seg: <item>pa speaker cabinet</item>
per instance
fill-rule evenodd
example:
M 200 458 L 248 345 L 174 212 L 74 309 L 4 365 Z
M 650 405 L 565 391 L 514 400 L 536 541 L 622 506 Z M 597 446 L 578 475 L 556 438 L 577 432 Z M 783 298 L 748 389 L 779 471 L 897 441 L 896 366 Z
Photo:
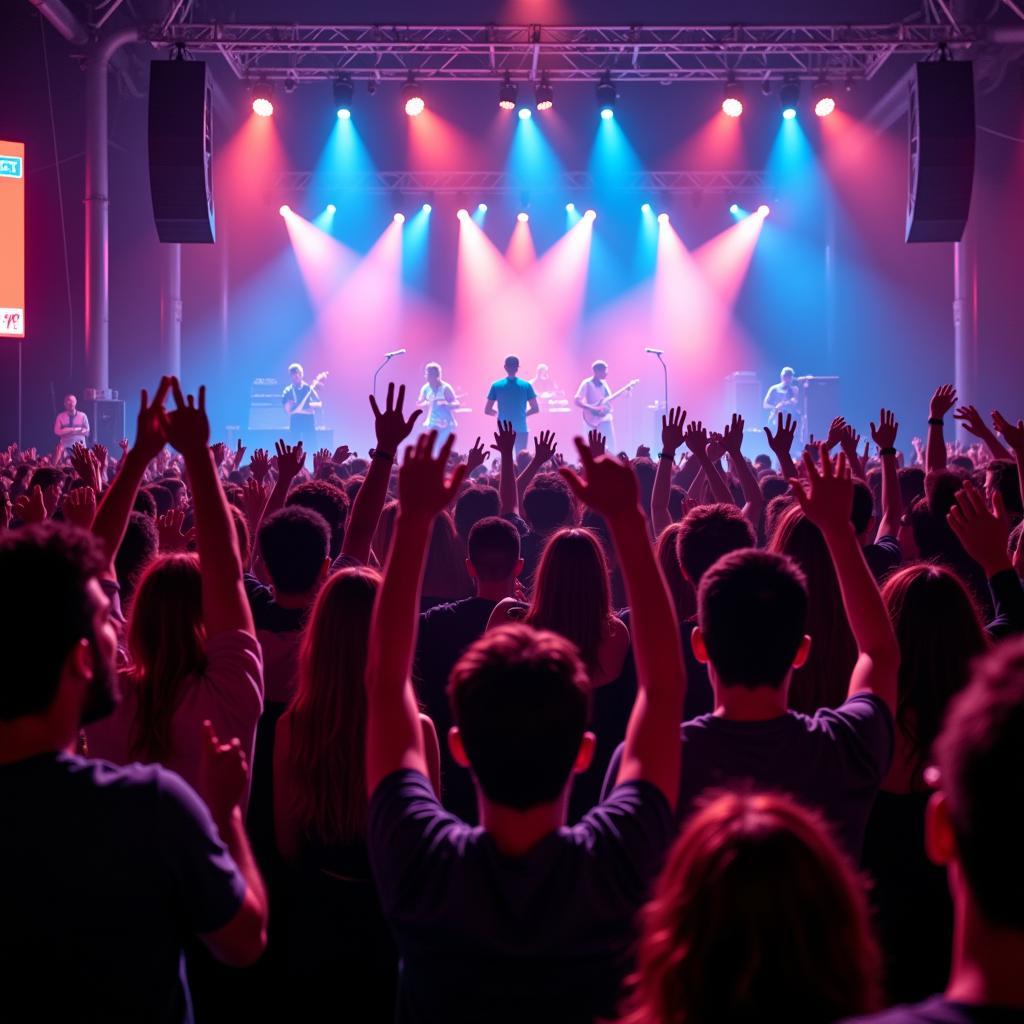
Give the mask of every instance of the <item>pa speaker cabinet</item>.
M 101 443 L 113 452 L 117 450 L 117 445 L 126 435 L 125 401 L 117 399 L 95 399 L 86 401 L 82 407 L 89 419 L 91 430 L 90 443 Z
M 909 188 L 906 227 L 906 242 L 955 242 L 961 239 L 970 209 L 975 155 L 975 119 L 973 65 L 970 61 L 943 61 L 917 63 L 910 87 L 909 130 Z
M 148 137 L 151 196 L 158 237 L 164 243 L 212 243 L 216 239 L 212 173 L 212 98 L 206 62 L 172 60 L 152 62 L 150 66 Z
M 754 371 L 738 371 L 726 376 L 726 408 L 729 413 L 737 412 L 746 420 L 747 429 L 753 431 L 764 423 L 767 415 L 762 408 L 763 394 L 761 388 L 761 380 Z

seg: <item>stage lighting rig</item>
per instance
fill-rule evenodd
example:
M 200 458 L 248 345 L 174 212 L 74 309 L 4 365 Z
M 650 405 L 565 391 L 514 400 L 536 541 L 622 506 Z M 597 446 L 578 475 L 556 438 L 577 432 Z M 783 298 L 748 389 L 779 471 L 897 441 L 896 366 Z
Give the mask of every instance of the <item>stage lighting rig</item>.
M 613 82 L 609 71 L 604 71 L 596 87 L 597 100 L 601 118 L 607 120 L 614 117 L 614 108 L 619 94 Z
M 502 84 L 499 90 L 499 99 L 498 104 L 501 109 L 510 111 L 515 109 L 517 105 L 518 91 L 518 85 L 511 80 L 510 72 L 506 71 Z
M 731 118 L 737 118 L 742 115 L 744 108 L 742 96 L 742 91 L 734 79 L 730 78 L 725 84 L 721 106 L 722 112 L 727 116 Z
M 835 90 L 823 77 L 815 85 L 812 95 L 814 112 L 820 119 L 832 114 L 836 108 Z
M 420 116 L 425 109 L 425 102 L 422 89 L 416 81 L 414 75 L 410 72 L 408 79 L 402 87 L 401 94 L 405 112 L 410 117 Z
M 258 82 L 253 85 L 251 92 L 251 103 L 253 112 L 260 117 L 269 117 L 274 113 L 273 96 L 273 88 L 268 82 Z
M 798 80 L 786 80 L 780 88 L 779 96 L 782 107 L 782 115 L 784 119 L 791 120 L 796 117 L 800 94 L 800 85 Z
M 536 109 L 540 112 L 548 110 L 553 107 L 553 90 L 546 72 L 544 72 L 535 90 L 535 103 Z
M 351 108 L 354 92 L 354 85 L 349 75 L 343 74 L 332 82 L 333 96 L 338 118 L 344 120 L 351 118 Z

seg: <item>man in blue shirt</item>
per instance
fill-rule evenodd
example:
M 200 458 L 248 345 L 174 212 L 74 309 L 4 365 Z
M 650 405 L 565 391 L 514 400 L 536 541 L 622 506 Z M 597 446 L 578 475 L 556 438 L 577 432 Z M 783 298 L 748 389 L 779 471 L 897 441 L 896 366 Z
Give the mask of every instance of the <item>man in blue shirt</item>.
M 492 383 L 488 393 L 484 413 L 490 416 L 496 415 L 500 421 L 510 421 L 516 433 L 515 449 L 517 453 L 528 446 L 527 416 L 536 414 L 539 410 L 539 403 L 533 386 L 528 382 L 519 380 L 517 376 L 520 363 L 518 357 L 511 355 L 505 359 L 504 366 L 507 376 Z

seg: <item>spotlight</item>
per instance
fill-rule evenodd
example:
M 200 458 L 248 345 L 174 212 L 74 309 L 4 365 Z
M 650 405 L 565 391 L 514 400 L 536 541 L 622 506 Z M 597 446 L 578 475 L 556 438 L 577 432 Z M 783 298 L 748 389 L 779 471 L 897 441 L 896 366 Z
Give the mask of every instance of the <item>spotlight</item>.
M 477 207 L 477 212 L 482 213 L 486 213 L 488 208 L 486 203 L 480 202 Z
M 645 214 L 650 214 L 652 211 L 651 203 L 645 202 L 641 206 L 641 212 Z
M 499 90 L 499 99 L 498 104 L 501 109 L 510 111 L 515 109 L 517 104 L 518 86 L 516 83 L 512 82 L 510 72 L 506 71 L 504 77 L 502 84 Z
M 721 108 L 722 112 L 727 116 L 731 118 L 738 118 L 743 112 L 744 107 L 742 99 L 742 91 L 734 79 L 730 77 L 725 85 Z
M 274 113 L 273 96 L 273 90 L 270 84 L 265 82 L 259 82 L 254 85 L 251 91 L 252 112 L 261 117 L 269 117 Z
M 517 214 L 517 221 L 520 223 L 524 223 L 528 222 L 529 218 L 529 213 L 522 211 Z
M 428 203 L 424 203 L 421 208 L 423 213 L 429 214 L 432 210 L 432 206 Z
M 527 107 L 521 107 L 518 112 L 518 116 L 520 120 L 529 120 L 532 116 L 532 111 Z
M 596 88 L 597 99 L 601 117 L 606 120 L 614 118 L 614 109 L 618 96 L 616 88 L 612 81 L 610 72 L 606 71 L 601 77 Z
M 669 222 L 669 216 L 667 213 L 663 212 L 658 215 L 657 220 L 660 225 L 667 225 Z
M 467 219 L 469 215 L 467 210 L 461 207 L 457 212 L 457 217 L 459 220 L 463 220 Z
M 332 203 L 328 203 L 326 207 L 326 212 L 332 215 L 336 213 L 336 205 Z
M 568 202 L 565 207 L 565 211 L 570 213 L 574 212 L 576 208 L 574 202 Z
M 409 78 L 403 86 L 401 93 L 405 111 L 408 116 L 413 117 L 420 115 L 425 110 L 425 103 L 420 86 L 416 82 L 414 76 L 410 73 Z
M 769 207 L 765 204 L 758 205 L 757 211 L 758 215 L 762 217 L 766 217 L 769 215 L 770 211 Z
M 837 106 L 833 90 L 823 78 L 815 86 L 812 96 L 814 107 L 814 112 L 820 119 L 832 114 Z
M 404 213 L 398 212 L 394 214 L 393 221 L 396 223 L 401 224 L 405 222 L 405 218 Z
M 547 73 L 545 72 L 535 90 L 535 104 L 536 108 L 539 112 L 548 110 L 553 107 L 553 90 L 548 79 Z
M 784 83 L 780 89 L 779 95 L 782 108 L 782 115 L 784 119 L 791 120 L 796 117 L 800 93 L 800 86 L 798 81 L 791 80 Z
M 593 222 L 596 218 L 596 212 L 592 209 L 588 209 L 583 216 L 585 220 Z
M 732 203 L 729 207 L 730 214 L 734 215 L 738 215 L 740 211 L 740 206 L 736 203 Z
M 284 204 L 279 207 L 279 214 L 284 217 L 291 213 L 291 209 L 289 205 Z
M 351 118 L 351 107 L 354 91 L 354 87 L 351 77 L 346 74 L 334 80 L 332 84 L 333 96 L 338 118 L 344 120 Z

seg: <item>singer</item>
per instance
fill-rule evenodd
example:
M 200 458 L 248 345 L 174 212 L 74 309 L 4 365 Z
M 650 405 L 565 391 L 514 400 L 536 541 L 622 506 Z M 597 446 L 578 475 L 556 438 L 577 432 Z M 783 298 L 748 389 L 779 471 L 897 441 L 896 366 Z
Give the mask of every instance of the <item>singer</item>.
M 442 377 L 442 369 L 439 363 L 431 362 L 426 365 L 425 370 L 426 381 L 420 391 L 417 405 L 427 410 L 422 425 L 424 431 L 436 431 L 438 435 L 438 443 L 443 444 L 458 425 L 454 413 L 457 404 L 457 399 L 453 389 Z
M 504 362 L 506 377 L 493 382 L 489 390 L 484 411 L 486 415 L 498 417 L 499 421 L 510 421 L 516 433 L 515 448 L 517 453 L 527 447 L 529 440 L 526 418 L 539 412 L 539 402 L 533 386 L 528 382 L 519 380 L 517 376 L 520 364 L 519 357 L 510 354 Z

